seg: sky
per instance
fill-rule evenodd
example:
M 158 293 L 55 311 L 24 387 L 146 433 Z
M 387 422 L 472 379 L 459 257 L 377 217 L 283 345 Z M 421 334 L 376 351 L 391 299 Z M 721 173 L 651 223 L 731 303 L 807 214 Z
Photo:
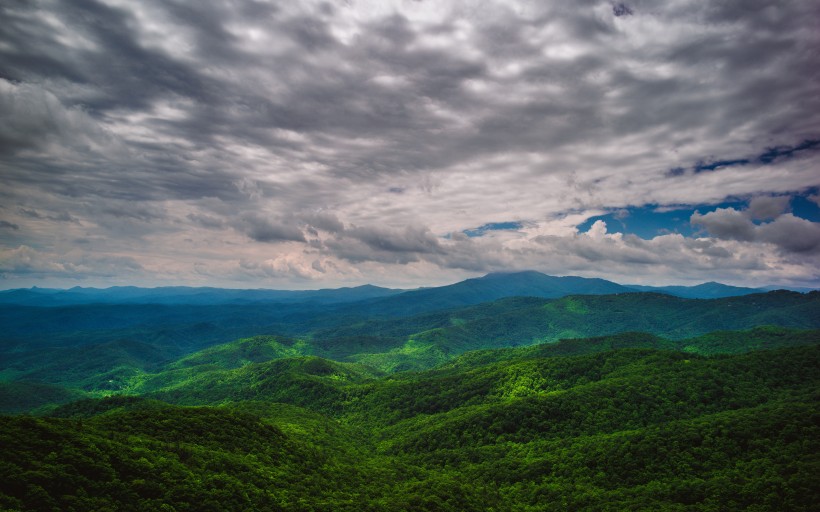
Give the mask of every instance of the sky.
M 307 289 L 373 284 L 403 288 L 444 284 L 492 272 L 531 269 L 554 275 L 600 277 L 627 284 L 694 284 L 713 280 L 729 284 L 820 287 L 820 10 L 815 0 L 627 1 L 453 1 L 71 0 L 7 0 L 0 9 L 0 288 L 135 285 Z

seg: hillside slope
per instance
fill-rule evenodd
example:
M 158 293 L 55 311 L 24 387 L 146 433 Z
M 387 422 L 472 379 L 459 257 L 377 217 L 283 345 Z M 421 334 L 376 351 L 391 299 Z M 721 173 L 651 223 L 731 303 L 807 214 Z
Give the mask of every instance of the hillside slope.
M 124 397 L 80 402 L 61 407 L 52 418 L 0 417 L 0 439 L 5 451 L 0 463 L 0 507 L 15 510 L 337 510 L 496 511 L 577 510 L 811 511 L 820 497 L 815 478 L 820 461 L 819 345 L 712 357 L 653 349 L 626 348 L 583 355 L 542 357 L 529 348 L 503 350 L 499 356 L 424 372 L 378 377 L 351 366 L 310 358 L 288 359 L 269 364 L 255 363 L 225 371 L 255 376 L 253 381 L 235 381 L 239 394 L 228 396 L 229 403 L 218 407 L 182 407 L 144 399 Z M 223 403 L 226 397 L 211 395 L 215 381 L 208 381 L 184 402 Z M 251 402 L 241 394 L 249 385 L 257 387 Z M 303 383 L 320 382 L 306 394 Z
M 640 331 L 675 340 L 698 336 L 714 331 L 751 329 L 758 326 L 771 325 L 803 329 L 820 329 L 820 293 L 803 294 L 779 291 L 724 299 L 704 300 L 687 299 L 652 293 L 636 293 L 609 295 L 571 296 L 553 300 L 532 298 L 510 298 L 472 307 L 405 319 L 377 321 L 318 331 L 313 336 L 317 345 L 325 347 L 327 355 L 334 356 L 334 349 L 341 351 L 346 341 L 360 335 L 375 337 L 383 336 L 385 350 L 350 355 L 349 359 L 389 371 L 429 368 L 467 351 L 485 348 L 511 347 L 574 338 L 612 335 L 620 332 Z
M 227 311 L 187 310 L 164 306 L 134 306 L 138 311 L 119 310 L 126 306 L 106 306 L 92 315 L 103 315 L 111 310 L 137 323 L 144 310 L 163 313 L 154 338 L 144 334 L 145 324 L 137 324 L 129 336 L 119 330 L 75 331 L 79 344 L 50 349 L 42 343 L 62 343 L 57 323 L 41 327 L 54 336 L 24 338 L 0 351 L 0 380 L 11 382 L 41 383 L 96 393 L 125 392 L 162 369 L 174 369 L 191 376 L 211 364 L 223 369 L 280 358 L 314 355 L 343 362 L 354 362 L 388 372 L 432 368 L 468 351 L 548 343 L 563 339 L 608 336 L 624 332 L 644 332 L 667 340 L 663 348 L 684 349 L 678 342 L 720 331 L 744 331 L 762 326 L 810 330 L 820 328 L 820 293 L 802 294 L 784 291 L 713 300 L 684 299 L 661 294 L 636 293 L 563 297 L 559 299 L 507 298 L 483 304 L 402 318 L 361 321 L 342 316 L 336 318 L 340 326 L 313 330 L 295 337 L 272 334 L 285 330 L 281 324 L 264 326 L 264 313 L 255 306 L 227 307 Z M 774 330 L 712 335 L 712 348 L 690 348 L 698 353 L 724 353 L 756 347 L 781 346 Z M 207 325 L 220 325 L 220 334 L 239 333 L 226 345 L 207 338 L 214 332 L 205 326 L 189 328 L 173 323 L 188 320 L 192 313 L 210 314 Z M 93 319 L 81 318 L 66 319 L 61 307 L 54 311 L 67 329 L 74 329 Z M 97 332 L 100 337 L 112 336 L 115 340 L 91 344 Z

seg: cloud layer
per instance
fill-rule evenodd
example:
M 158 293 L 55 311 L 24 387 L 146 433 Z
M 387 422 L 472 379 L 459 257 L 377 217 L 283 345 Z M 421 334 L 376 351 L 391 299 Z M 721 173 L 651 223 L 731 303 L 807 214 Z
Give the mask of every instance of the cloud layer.
M 593 275 L 634 282 L 688 282 L 714 279 L 742 284 L 795 284 L 818 286 L 818 221 L 789 210 L 793 197 L 816 197 L 820 186 L 820 98 L 815 91 L 820 79 L 820 12 L 810 0 L 780 2 L 603 2 L 323 2 L 207 1 L 39 0 L 0 5 L 0 286 L 137 283 L 285 287 L 316 287 L 370 282 L 401 286 L 441 283 L 492 270 L 532 268 L 558 274 Z M 690 209 L 694 236 L 666 233 L 640 238 L 597 222 L 585 233 L 576 227 L 593 216 L 645 206 Z

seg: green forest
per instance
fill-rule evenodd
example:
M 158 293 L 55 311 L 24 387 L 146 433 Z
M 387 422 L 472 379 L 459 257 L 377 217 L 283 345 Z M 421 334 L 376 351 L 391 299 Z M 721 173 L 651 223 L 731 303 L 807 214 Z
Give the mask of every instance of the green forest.
M 481 510 L 508 511 L 579 510 L 812 511 L 820 504 L 820 328 L 816 296 L 777 292 L 726 299 L 690 300 L 655 294 L 576 296 L 557 299 L 510 298 L 413 316 L 354 315 L 346 308 L 314 330 L 300 330 L 301 316 L 280 333 L 264 332 L 222 343 L 178 346 L 135 339 L 75 341 L 52 347 L 38 341 L 30 350 L 3 351 L 0 390 L 0 511 L 156 511 L 291 510 L 308 511 Z M 157 328 L 144 323 L 135 332 Z

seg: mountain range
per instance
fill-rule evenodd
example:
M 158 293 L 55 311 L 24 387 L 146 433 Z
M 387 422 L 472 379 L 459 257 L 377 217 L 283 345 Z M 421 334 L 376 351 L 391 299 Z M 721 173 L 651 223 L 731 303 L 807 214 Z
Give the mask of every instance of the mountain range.
M 103 289 L 76 287 L 67 290 L 43 288 L 16 289 L 0 291 L 0 304 L 11 304 L 41 306 L 60 306 L 84 304 L 181 304 L 198 305 L 274 303 L 304 303 L 331 304 L 369 299 L 394 295 L 403 291 L 368 285 L 358 287 L 301 291 L 258 289 L 229 289 L 206 287 L 170 287 L 144 288 L 129 286 L 112 287 Z
M 75 391 L 93 393 L 124 392 L 151 373 L 167 369 L 171 361 L 180 360 L 178 370 L 209 365 L 192 365 L 191 361 L 226 360 L 256 361 L 315 355 L 344 363 L 356 363 L 384 373 L 430 369 L 468 351 L 552 343 L 563 339 L 607 336 L 625 332 L 641 332 L 675 342 L 719 331 L 742 331 L 764 326 L 806 330 L 820 328 L 820 294 L 779 291 L 716 299 L 688 299 L 652 292 L 631 292 L 596 295 L 569 295 L 554 299 L 529 296 L 502 297 L 506 293 L 559 295 L 578 286 L 574 279 L 522 274 L 497 274 L 440 288 L 411 291 L 386 297 L 334 304 L 298 303 L 291 304 L 265 303 L 213 305 L 169 304 L 84 304 L 54 307 L 0 305 L 0 380 L 23 382 L 58 386 Z M 612 283 L 583 280 L 584 290 L 613 291 Z M 234 346 L 235 340 L 258 340 Z
M 309 290 L 229 289 L 206 287 L 169 287 L 147 288 L 123 286 L 100 289 L 77 287 L 65 290 L 35 287 L 0 291 L 0 304 L 10 304 L 40 306 L 62 306 L 84 304 L 178 304 L 200 305 L 276 303 L 288 304 L 305 303 L 328 305 L 373 300 L 393 297 L 393 300 L 383 302 L 382 309 L 393 314 L 419 313 L 421 309 L 413 303 L 424 304 L 423 309 L 430 310 L 481 303 L 505 297 L 524 296 L 556 298 L 568 295 L 626 293 L 639 291 L 663 293 L 679 297 L 709 299 L 763 293 L 781 288 L 772 286 L 757 288 L 740 287 L 711 282 L 690 286 L 665 286 L 623 285 L 602 279 L 571 276 L 555 277 L 532 271 L 494 273 L 445 286 L 412 290 L 392 289 L 369 285 L 348 288 Z M 804 293 L 812 290 L 785 288 Z

